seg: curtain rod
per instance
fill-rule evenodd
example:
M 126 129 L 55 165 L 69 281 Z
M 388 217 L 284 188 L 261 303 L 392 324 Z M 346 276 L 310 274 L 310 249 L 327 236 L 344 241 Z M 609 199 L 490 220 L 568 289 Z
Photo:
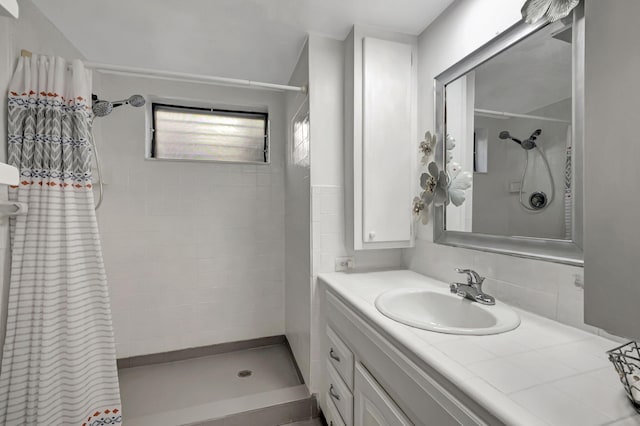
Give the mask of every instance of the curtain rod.
M 569 121 L 548 117 L 540 116 L 525 114 L 520 114 L 497 111 L 482 109 L 475 109 L 475 113 L 479 115 L 501 119 L 516 118 L 525 118 L 534 119 L 553 122 L 556 122 L 570 124 L 572 123 Z
M 86 68 L 92 69 L 96 71 L 110 74 L 132 76 L 146 76 L 152 78 L 178 81 L 220 85 L 234 86 L 258 89 L 281 91 L 289 91 L 307 93 L 307 86 L 294 86 L 271 83 L 258 82 L 250 80 L 211 76 L 199 74 L 176 72 L 145 68 L 132 67 L 100 63 L 83 61 Z M 31 57 L 33 53 L 23 49 L 20 56 Z

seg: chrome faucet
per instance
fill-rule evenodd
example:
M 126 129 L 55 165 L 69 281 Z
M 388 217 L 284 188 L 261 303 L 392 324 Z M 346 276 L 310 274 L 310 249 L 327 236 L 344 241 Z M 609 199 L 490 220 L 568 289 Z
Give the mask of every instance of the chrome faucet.
M 495 305 L 495 298 L 482 292 L 482 285 L 485 278 L 480 276 L 478 273 L 470 269 L 464 269 L 456 268 L 456 272 L 467 274 L 467 284 L 459 283 L 453 283 L 449 286 L 451 292 L 460 296 L 485 305 Z

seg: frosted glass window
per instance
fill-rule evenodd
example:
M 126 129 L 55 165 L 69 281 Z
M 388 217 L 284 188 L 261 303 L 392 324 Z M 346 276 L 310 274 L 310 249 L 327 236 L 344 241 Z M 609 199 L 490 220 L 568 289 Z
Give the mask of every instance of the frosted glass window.
M 158 159 L 215 161 L 249 163 L 268 163 L 268 113 L 231 111 L 158 104 L 153 104 L 153 136 L 150 157 Z
M 296 114 L 293 122 L 292 160 L 293 164 L 304 167 L 309 167 L 309 152 L 310 148 L 309 143 L 309 114 L 308 109 L 302 109 Z

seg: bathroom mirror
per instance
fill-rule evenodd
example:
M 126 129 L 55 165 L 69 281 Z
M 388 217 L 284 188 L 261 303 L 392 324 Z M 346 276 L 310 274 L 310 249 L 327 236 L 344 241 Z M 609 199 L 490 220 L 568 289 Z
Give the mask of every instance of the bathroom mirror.
M 582 124 L 583 120 L 582 9 L 577 9 L 572 16 L 558 22 L 533 26 L 520 22 L 436 78 L 436 128 L 438 148 L 436 161 L 440 169 L 447 171 L 452 188 L 462 175 L 472 186 L 464 191 L 464 200 L 437 208 L 434 222 L 436 243 L 445 244 L 577 265 L 582 265 Z

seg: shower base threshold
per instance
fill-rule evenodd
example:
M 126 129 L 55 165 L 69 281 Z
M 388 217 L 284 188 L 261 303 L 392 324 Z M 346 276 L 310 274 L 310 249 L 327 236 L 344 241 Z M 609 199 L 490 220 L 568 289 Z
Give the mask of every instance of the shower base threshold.
M 152 425 L 157 426 L 199 425 L 214 426 L 275 426 L 312 418 L 318 415 L 317 403 L 302 380 L 287 343 L 283 336 L 278 336 L 280 343 L 268 341 L 269 345 L 247 348 L 247 342 L 241 342 L 119 360 L 119 371 L 124 420 L 128 426 Z M 226 352 L 220 351 L 239 347 L 243 349 Z M 265 343 L 265 339 L 254 342 L 258 344 Z M 183 358 L 195 354 L 195 358 Z

